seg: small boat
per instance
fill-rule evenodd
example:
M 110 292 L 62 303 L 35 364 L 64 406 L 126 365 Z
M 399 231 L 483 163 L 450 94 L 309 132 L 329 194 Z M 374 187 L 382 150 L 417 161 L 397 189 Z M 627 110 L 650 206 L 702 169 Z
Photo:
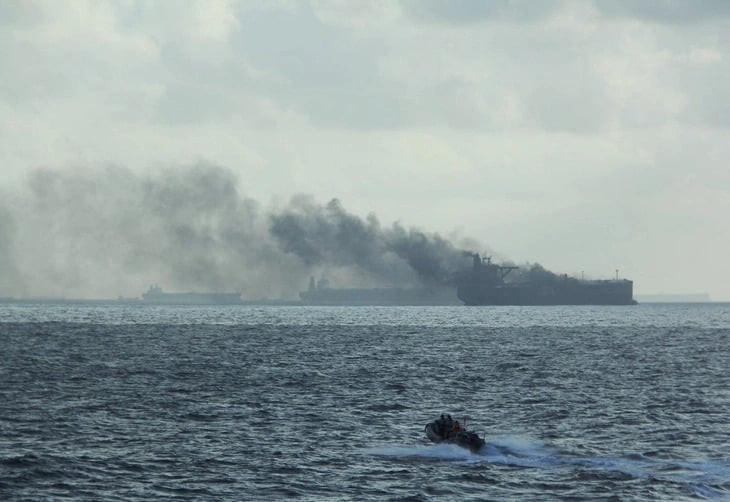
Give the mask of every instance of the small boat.
M 425 425 L 425 433 L 430 440 L 436 443 L 445 443 L 452 444 L 477 452 L 485 445 L 485 439 L 473 431 L 467 431 L 465 425 L 454 419 L 449 415 L 441 415 L 439 418 Z

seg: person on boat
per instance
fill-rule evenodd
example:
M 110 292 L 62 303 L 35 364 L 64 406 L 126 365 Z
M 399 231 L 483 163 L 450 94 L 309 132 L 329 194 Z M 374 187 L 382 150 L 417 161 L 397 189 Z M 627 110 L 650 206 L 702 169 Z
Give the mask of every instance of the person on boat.
M 446 414 L 441 414 L 439 419 L 435 420 L 435 432 L 443 438 L 446 438 L 448 434 L 448 420 Z
M 438 432 L 441 437 L 445 439 L 449 437 L 454 431 L 454 422 L 453 418 L 449 415 L 445 415 L 439 422 L 438 427 Z
M 453 425 L 453 432 L 458 432 L 464 430 L 464 428 L 461 423 L 457 420 L 456 420 Z
M 444 414 L 441 414 L 439 419 L 435 422 L 436 424 L 436 432 L 439 436 L 444 437 L 446 437 L 446 418 Z

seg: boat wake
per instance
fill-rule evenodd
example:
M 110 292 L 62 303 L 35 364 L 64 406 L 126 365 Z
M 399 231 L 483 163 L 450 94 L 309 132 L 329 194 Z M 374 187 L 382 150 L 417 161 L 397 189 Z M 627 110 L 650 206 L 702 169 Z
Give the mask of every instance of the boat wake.
M 486 463 L 527 468 L 550 469 L 573 471 L 594 471 L 598 474 L 603 473 L 618 473 L 637 479 L 649 479 L 686 485 L 693 495 L 701 498 L 717 500 L 730 500 L 730 458 L 717 461 L 660 459 L 638 454 L 632 454 L 614 457 L 578 457 L 567 455 L 540 442 L 516 437 L 506 437 L 488 440 L 482 449 L 475 453 L 452 444 L 439 444 L 431 446 L 405 447 L 384 447 L 368 449 L 366 453 L 376 456 L 462 462 L 471 464 L 478 463 Z
M 474 452 L 453 444 L 444 443 L 428 446 L 406 447 L 389 447 L 371 448 L 366 452 L 373 455 L 396 457 L 419 457 L 429 459 L 459 461 L 471 463 L 485 462 L 526 467 L 547 467 L 561 463 L 555 451 L 538 442 L 534 442 L 518 438 L 504 438 L 488 441 L 479 451 Z

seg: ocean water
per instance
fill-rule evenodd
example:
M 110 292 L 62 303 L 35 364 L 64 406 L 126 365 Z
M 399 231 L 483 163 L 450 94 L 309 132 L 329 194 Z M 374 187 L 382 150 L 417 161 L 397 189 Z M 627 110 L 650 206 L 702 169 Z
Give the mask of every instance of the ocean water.
M 403 500 L 514 501 L 543 500 L 730 500 L 730 304 L 642 305 L 630 307 L 356 307 L 161 307 L 108 304 L 40 305 L 0 304 L 0 500 Z M 484 433 L 488 444 L 479 452 L 429 443 L 422 430 L 426 423 L 445 411 L 467 422 L 467 427 Z

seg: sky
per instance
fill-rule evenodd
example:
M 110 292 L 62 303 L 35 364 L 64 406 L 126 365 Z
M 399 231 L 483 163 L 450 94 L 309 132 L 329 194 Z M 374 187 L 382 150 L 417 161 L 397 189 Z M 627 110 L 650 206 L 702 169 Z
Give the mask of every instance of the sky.
M 7 1 L 0 5 L 0 296 L 137 296 L 153 281 L 168 289 L 242 290 L 245 296 L 284 296 L 305 286 L 309 274 L 330 274 L 339 285 L 363 285 L 420 275 L 402 264 L 412 238 L 448 251 L 467 249 L 517 263 L 538 263 L 555 272 L 598 278 L 632 278 L 635 294 L 706 293 L 714 300 L 730 300 L 730 168 L 730 3 L 724 0 L 564 1 L 555 0 L 293 1 Z M 355 229 L 365 245 L 331 232 L 324 223 Z M 307 250 L 273 230 L 284 228 L 306 234 Z M 331 247 L 309 240 L 315 234 L 331 237 Z

